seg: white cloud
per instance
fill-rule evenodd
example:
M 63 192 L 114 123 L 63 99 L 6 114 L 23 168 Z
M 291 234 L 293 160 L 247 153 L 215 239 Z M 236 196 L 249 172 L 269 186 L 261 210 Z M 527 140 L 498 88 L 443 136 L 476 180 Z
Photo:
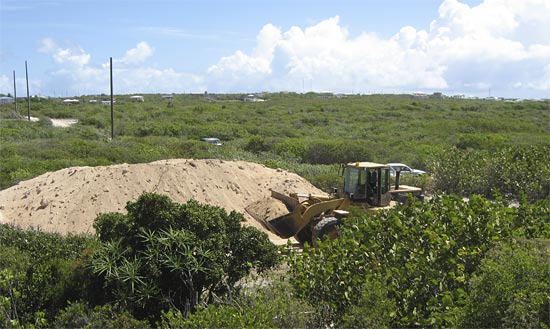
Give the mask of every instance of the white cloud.
M 116 89 L 116 93 L 147 93 L 170 92 L 201 92 L 206 90 L 201 77 L 190 74 L 178 72 L 170 68 L 166 69 L 160 69 L 149 67 L 144 67 L 133 69 L 117 69 L 113 71 L 114 79 L 114 84 Z
M 125 65 L 134 65 L 142 63 L 148 58 L 152 56 L 154 52 L 153 48 L 150 47 L 146 42 L 142 41 L 137 44 L 135 48 L 130 49 L 126 51 L 126 55 L 123 58 L 116 61 L 117 63 Z
M 536 89 L 548 91 L 550 91 L 550 64 L 545 66 L 543 70 L 543 74 L 541 78 L 537 80 L 530 83 L 529 87 Z
M 355 31 L 353 38 L 337 15 L 305 27 L 294 26 L 286 30 L 268 23 L 258 32 L 254 48 L 250 50 L 238 49 L 211 65 L 203 76 L 179 72 L 168 67 L 158 68 L 147 63 L 155 54 L 155 49 L 143 40 L 114 60 L 116 93 L 197 91 L 228 92 L 241 92 L 261 90 L 306 90 L 345 92 L 377 92 L 446 91 L 483 94 L 490 89 L 495 94 L 501 93 L 512 95 L 519 90 L 539 94 L 550 91 L 550 0 L 487 0 L 476 6 L 471 7 L 457 0 L 444 0 L 439 8 L 438 16 L 432 21 L 428 31 L 405 25 L 389 38 L 383 38 L 370 31 Z M 108 64 L 94 64 L 91 54 L 78 46 L 59 46 L 53 39 L 47 38 L 42 41 L 39 51 L 51 55 L 56 68 L 51 71 L 52 79 L 63 79 L 80 93 L 98 93 L 108 90 Z M 174 34 L 182 31 L 167 31 Z
M 146 42 L 139 42 L 135 47 L 126 51 L 124 56 L 120 58 L 113 58 L 113 79 L 115 92 L 123 94 L 130 93 L 138 93 L 177 92 L 206 90 L 201 77 L 190 74 L 176 72 L 171 68 L 160 69 L 143 65 L 146 60 L 153 55 L 154 51 Z M 109 92 L 110 68 L 109 63 L 93 64 L 91 60 L 91 55 L 79 47 L 65 48 L 58 46 L 54 40 L 48 38 L 43 40 L 39 51 L 51 55 L 57 66 L 50 73 L 51 80 L 63 85 L 67 85 L 67 93 L 76 94 L 92 94 L 105 93 Z
M 82 66 L 87 65 L 91 57 L 92 56 L 79 47 L 67 48 L 62 48 L 57 45 L 54 40 L 50 38 L 46 38 L 42 40 L 42 44 L 38 51 L 48 54 L 51 54 L 53 58 L 57 63 L 62 64 L 70 64 L 78 66 Z
M 262 28 L 257 37 L 257 46 L 250 57 L 238 49 L 233 55 L 221 58 L 217 64 L 213 65 L 208 69 L 208 73 L 218 76 L 222 75 L 239 76 L 243 76 L 250 78 L 257 74 L 270 74 L 271 70 L 270 66 L 274 56 L 274 51 L 281 38 L 280 30 L 271 24 L 267 24 Z
M 13 87 L 14 87 L 13 76 L 8 76 L 3 73 L 0 77 L 0 94 L 9 94 L 13 96 L 14 92 Z M 17 97 L 23 96 L 27 97 L 26 96 L 26 77 L 17 77 L 16 79 Z M 42 87 L 41 81 L 33 79 L 29 79 L 29 91 L 30 95 L 35 95 L 39 94 Z
M 444 66 L 433 64 L 423 51 L 426 47 L 427 32 L 423 31 L 417 32 L 413 27 L 406 27 L 390 40 L 383 40 L 372 34 L 365 33 L 354 39 L 349 38 L 347 29 L 339 25 L 339 17 L 335 16 L 312 26 L 302 29 L 296 26 L 283 33 L 271 25 L 265 25 L 258 37 L 258 43 L 251 57 L 238 50 L 233 56 L 223 58 L 209 69 L 209 73 L 215 74 L 217 80 L 223 76 L 225 82 L 231 82 L 237 85 L 249 82 L 251 74 L 263 75 L 263 81 L 258 75 L 255 79 L 265 84 L 257 87 L 264 89 L 280 88 L 291 89 L 306 80 L 315 85 L 315 90 L 349 91 L 354 85 L 358 88 L 396 88 L 411 85 L 429 88 L 445 88 L 447 83 L 440 76 L 445 70 Z M 284 65 L 280 68 L 281 72 L 273 72 L 272 64 L 275 59 L 275 54 L 285 59 Z
M 496 92 L 514 93 L 514 88 L 532 88 L 550 91 L 548 80 L 550 61 L 550 0 L 487 0 L 477 6 L 471 7 L 456 0 L 444 0 L 439 9 L 439 17 L 433 20 L 429 30 L 417 30 L 411 26 L 405 26 L 389 39 L 381 38 L 372 33 L 364 32 L 354 38 L 350 37 L 347 28 L 341 25 L 339 16 L 335 16 L 305 28 L 294 26 L 284 32 L 268 23 L 258 34 L 256 47 L 250 54 L 238 49 L 233 55 L 224 57 L 209 69 L 210 81 L 225 81 L 217 86 L 227 89 L 219 91 L 242 91 L 242 86 L 250 82 L 252 76 L 258 90 L 283 89 L 300 90 L 304 80 L 309 81 L 314 90 L 355 91 L 368 92 L 380 90 L 394 92 L 417 90 L 460 90 L 480 93 L 492 88 Z
M 13 94 L 13 81 L 5 75 L 4 74 L 0 76 L 0 93 L 4 93 L 6 94 L 8 93 Z
M 38 50 L 43 53 L 51 53 L 56 51 L 57 45 L 53 39 L 49 38 L 44 38 L 41 42 L 41 46 Z

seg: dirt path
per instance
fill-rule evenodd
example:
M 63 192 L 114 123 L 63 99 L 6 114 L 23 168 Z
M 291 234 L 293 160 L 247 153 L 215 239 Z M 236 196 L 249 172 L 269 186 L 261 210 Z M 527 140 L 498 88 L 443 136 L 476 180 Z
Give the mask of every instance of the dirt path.
M 72 125 L 77 123 L 79 121 L 76 119 L 50 119 L 51 123 L 52 121 L 52 126 L 57 127 L 61 127 L 66 128 L 64 127 L 69 127 Z
M 51 120 L 52 126 L 57 127 L 65 128 L 75 124 L 78 123 L 78 119 L 55 119 L 49 118 L 50 122 Z M 40 118 L 31 116 L 30 119 L 31 122 L 36 122 L 40 121 Z M 24 121 L 29 119 L 26 117 L 22 117 L 19 119 L 2 119 L 5 120 L 22 120 Z

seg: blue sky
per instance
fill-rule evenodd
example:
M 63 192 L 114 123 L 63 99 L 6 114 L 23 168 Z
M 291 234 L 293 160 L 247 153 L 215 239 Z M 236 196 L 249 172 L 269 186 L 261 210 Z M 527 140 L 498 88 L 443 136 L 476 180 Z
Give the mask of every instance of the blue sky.
M 13 70 L 16 71 L 18 95 L 25 90 L 25 60 L 28 61 L 31 94 L 62 96 L 109 93 L 109 58 L 113 57 L 115 94 L 208 92 L 217 93 L 276 91 L 328 91 L 348 93 L 402 93 L 439 91 L 449 95 L 496 96 L 523 98 L 550 98 L 550 0 L 401 0 L 395 1 L 259 0 L 255 1 L 189 0 L 0 0 L 0 94 L 13 93 Z

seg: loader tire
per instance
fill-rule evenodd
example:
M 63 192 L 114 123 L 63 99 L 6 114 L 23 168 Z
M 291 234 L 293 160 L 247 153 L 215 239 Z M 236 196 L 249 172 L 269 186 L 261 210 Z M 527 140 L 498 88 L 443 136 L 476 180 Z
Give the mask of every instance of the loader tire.
M 340 236 L 340 232 L 339 227 L 342 224 L 341 220 L 335 217 L 325 217 L 320 222 L 315 225 L 313 232 L 314 237 L 314 241 L 317 239 L 323 240 L 330 239 L 335 239 Z

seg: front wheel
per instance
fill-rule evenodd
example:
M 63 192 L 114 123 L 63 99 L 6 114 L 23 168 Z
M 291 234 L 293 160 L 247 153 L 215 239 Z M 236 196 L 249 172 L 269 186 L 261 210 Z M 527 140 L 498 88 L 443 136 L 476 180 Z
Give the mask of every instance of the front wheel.
M 328 239 L 332 240 L 338 238 L 340 235 L 340 231 L 339 227 L 342 223 L 342 221 L 335 217 L 324 217 L 320 222 L 315 225 L 313 232 L 314 242 L 317 238 L 322 241 Z

